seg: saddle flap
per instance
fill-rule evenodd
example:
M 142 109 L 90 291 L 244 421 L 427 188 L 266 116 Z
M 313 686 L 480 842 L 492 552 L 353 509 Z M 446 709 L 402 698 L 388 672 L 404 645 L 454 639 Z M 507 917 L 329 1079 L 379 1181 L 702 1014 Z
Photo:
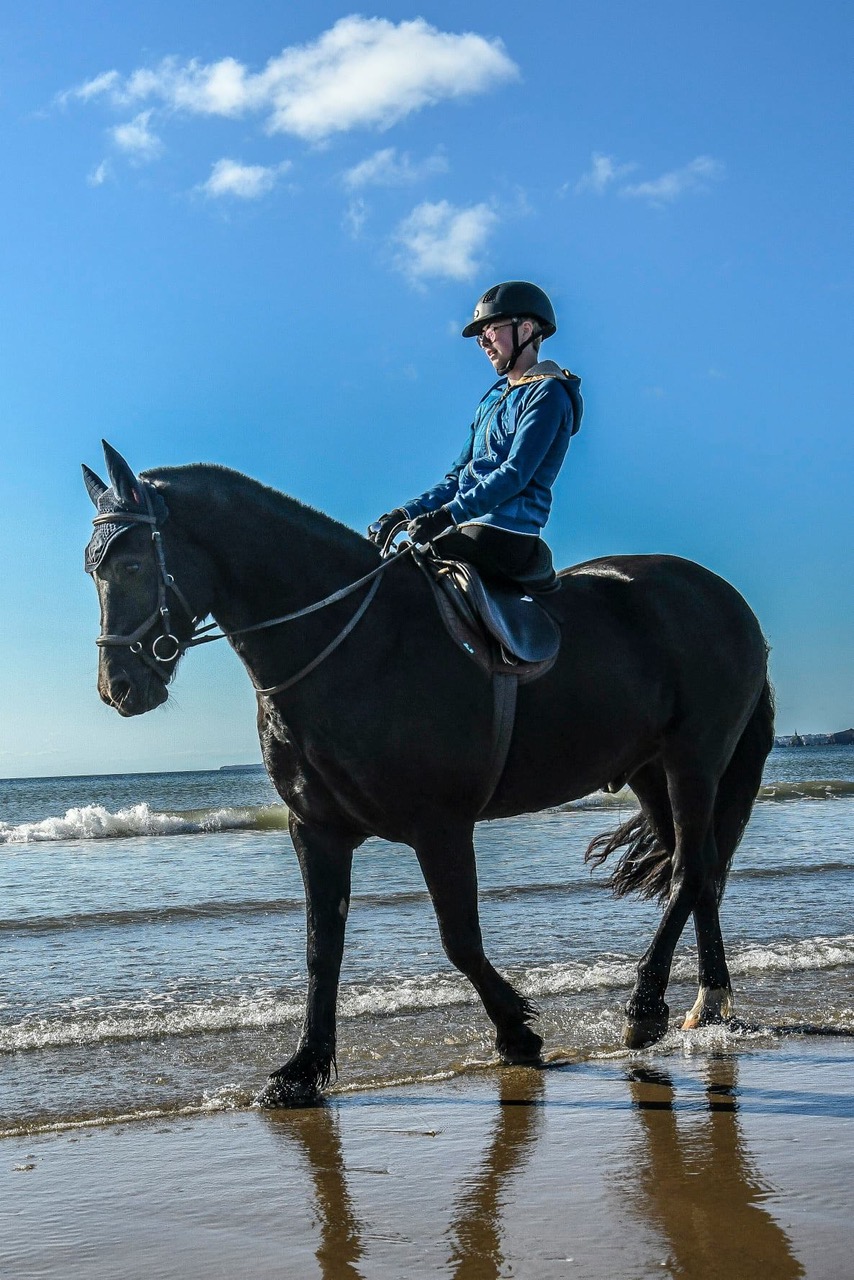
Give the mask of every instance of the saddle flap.
M 443 575 L 451 579 L 470 610 L 509 656 L 523 663 L 537 663 L 554 659 L 561 643 L 561 632 L 555 621 L 531 595 L 520 595 L 508 589 L 485 583 L 475 568 L 464 562 L 446 562 L 443 566 Z

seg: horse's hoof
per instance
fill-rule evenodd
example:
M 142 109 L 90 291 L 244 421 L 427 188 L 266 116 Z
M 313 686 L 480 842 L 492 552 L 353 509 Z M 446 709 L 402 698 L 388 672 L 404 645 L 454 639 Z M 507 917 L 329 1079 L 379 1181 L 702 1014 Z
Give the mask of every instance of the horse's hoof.
M 731 991 L 727 988 L 709 988 L 701 987 L 695 1004 L 687 1012 L 682 1026 L 682 1030 L 692 1030 L 703 1026 L 720 1024 L 731 1016 L 733 1005 Z
M 265 1086 L 255 1100 L 255 1104 L 265 1109 L 293 1109 L 316 1105 L 321 1099 L 320 1089 L 315 1082 L 298 1079 L 274 1073 L 269 1077 Z
M 526 1027 L 523 1032 L 515 1036 L 512 1042 L 505 1040 L 496 1039 L 496 1047 L 503 1064 L 507 1065 L 528 1066 L 537 1066 L 542 1065 L 542 1053 L 543 1041 L 541 1037 Z
M 669 1027 L 669 1016 L 665 1006 L 665 1012 L 653 1016 L 636 1019 L 627 1018 L 624 1024 L 622 1037 L 624 1045 L 628 1048 L 634 1050 L 644 1048 L 662 1039 Z

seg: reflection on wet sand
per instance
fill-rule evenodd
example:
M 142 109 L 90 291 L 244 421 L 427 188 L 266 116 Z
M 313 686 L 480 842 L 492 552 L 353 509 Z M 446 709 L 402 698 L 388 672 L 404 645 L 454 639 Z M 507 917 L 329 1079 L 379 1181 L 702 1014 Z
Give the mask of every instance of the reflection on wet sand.
M 519 1171 L 535 1147 L 542 1117 L 541 1106 L 545 1092 L 545 1082 L 541 1073 L 530 1070 L 504 1070 L 499 1077 L 499 1103 L 489 1145 L 474 1176 L 470 1178 L 460 1198 L 450 1227 L 452 1276 L 456 1280 L 495 1280 L 502 1272 L 504 1261 L 501 1245 L 501 1225 L 502 1201 L 512 1175 Z
M 681 1104 L 671 1077 L 664 1070 L 635 1067 L 628 1073 L 629 1091 L 640 1122 L 640 1134 L 629 1150 L 622 1188 L 643 1224 L 656 1226 L 671 1250 L 668 1264 L 672 1275 L 689 1278 L 724 1277 L 728 1280 L 759 1276 L 787 1280 L 805 1275 L 784 1231 L 762 1204 L 774 1191 L 757 1172 L 746 1149 L 738 1121 L 738 1066 L 735 1057 L 712 1057 L 705 1066 L 706 1082 L 704 1106 L 698 1107 L 695 1093 Z
M 362 1280 L 379 1258 L 408 1260 L 399 1274 L 423 1274 L 411 1269 L 412 1257 L 431 1253 L 429 1272 L 458 1280 L 497 1280 L 531 1257 L 531 1248 L 551 1251 L 548 1265 L 562 1261 L 564 1241 L 597 1276 L 604 1254 L 639 1276 L 647 1268 L 687 1280 L 793 1280 L 806 1274 L 787 1236 L 767 1207 L 776 1190 L 758 1172 L 739 1125 L 738 1060 L 720 1055 L 704 1062 L 702 1084 L 694 1073 L 678 1086 L 664 1069 L 637 1065 L 625 1070 L 574 1073 L 505 1069 L 471 1102 L 446 1096 L 435 1104 L 446 1108 L 441 1129 L 405 1129 L 366 1124 L 366 1107 L 383 1107 L 387 1099 L 328 1105 L 269 1117 L 271 1130 L 297 1145 L 310 1177 L 308 1190 L 313 1248 L 323 1280 Z M 565 1157 L 571 1162 L 562 1195 L 531 1176 Z M 598 1111 L 605 1126 L 586 1153 L 575 1145 Z M 439 1136 L 450 1161 L 433 1149 L 424 1161 L 411 1143 Z M 344 1163 L 351 1146 L 373 1166 Z M 531 1236 L 531 1211 L 541 1216 L 542 1232 Z M 426 1099 L 413 1099 L 413 1117 Z M 364 1175 L 390 1175 L 378 1181 Z M 471 1106 L 480 1114 L 473 1125 Z
M 363 1253 L 363 1225 L 356 1216 L 349 1191 L 342 1147 L 337 1109 L 322 1104 L 318 1107 L 268 1115 L 269 1122 L 276 1132 L 295 1138 L 304 1154 L 314 1189 L 314 1206 L 319 1220 L 320 1238 L 316 1252 L 321 1276 L 326 1280 L 362 1280 L 363 1273 L 356 1266 Z
M 545 1084 L 540 1072 L 522 1069 L 502 1071 L 498 1085 L 497 1107 L 490 1140 L 475 1172 L 463 1179 L 446 1234 L 448 1241 L 448 1275 L 457 1280 L 497 1280 L 503 1269 L 501 1219 L 504 1193 L 513 1174 L 520 1170 L 535 1145 L 541 1118 Z M 362 1280 L 363 1274 L 358 1265 L 371 1241 L 371 1230 L 356 1213 L 349 1188 L 340 1131 L 340 1113 L 335 1105 L 323 1105 L 305 1110 L 267 1115 L 272 1131 L 296 1141 L 307 1162 L 314 1190 L 313 1206 L 318 1218 L 320 1238 L 316 1254 L 323 1280 Z M 449 1182 L 459 1175 L 449 1170 Z M 388 1171 L 359 1169 L 359 1173 Z

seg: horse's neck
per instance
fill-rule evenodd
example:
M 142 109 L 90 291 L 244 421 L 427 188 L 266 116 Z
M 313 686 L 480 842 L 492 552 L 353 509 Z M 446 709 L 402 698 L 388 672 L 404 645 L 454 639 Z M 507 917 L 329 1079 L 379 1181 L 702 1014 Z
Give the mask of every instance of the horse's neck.
M 190 489 L 173 499 L 175 517 L 195 543 L 200 545 L 214 566 L 214 616 L 222 626 L 235 627 L 306 606 L 359 578 L 377 564 L 377 553 L 367 542 L 329 518 L 280 495 L 274 501 L 266 491 L 240 490 L 234 493 L 209 487 Z

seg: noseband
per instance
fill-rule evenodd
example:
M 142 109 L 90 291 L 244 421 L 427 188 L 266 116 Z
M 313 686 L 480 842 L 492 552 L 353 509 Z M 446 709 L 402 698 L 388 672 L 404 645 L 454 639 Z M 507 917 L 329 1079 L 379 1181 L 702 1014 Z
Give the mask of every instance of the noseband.
M 258 698 L 282 692 L 294 685 L 316 668 L 347 638 L 368 609 L 380 585 L 380 575 L 413 548 L 408 544 L 398 554 L 386 555 L 379 566 L 356 581 L 324 598 L 297 611 L 232 631 L 213 633 L 218 625 L 215 621 L 204 625 L 167 569 L 160 531 L 147 484 L 142 482 L 141 487 L 147 512 L 114 511 L 95 516 L 93 524 L 117 523 L 149 526 L 157 570 L 157 601 L 155 609 L 132 633 L 121 635 L 103 632 L 95 639 L 98 647 L 125 646 L 163 678 L 163 668 L 171 666 L 189 649 L 204 644 L 270 628 L 304 617 L 340 601 L 371 581 L 370 589 L 354 615 L 324 650 L 286 681 L 268 688 L 255 687 Z M 191 635 L 182 641 L 172 632 L 168 595 L 171 590 L 191 622 Z M 162 630 L 151 643 L 149 656 L 143 645 L 143 639 L 158 621 Z

